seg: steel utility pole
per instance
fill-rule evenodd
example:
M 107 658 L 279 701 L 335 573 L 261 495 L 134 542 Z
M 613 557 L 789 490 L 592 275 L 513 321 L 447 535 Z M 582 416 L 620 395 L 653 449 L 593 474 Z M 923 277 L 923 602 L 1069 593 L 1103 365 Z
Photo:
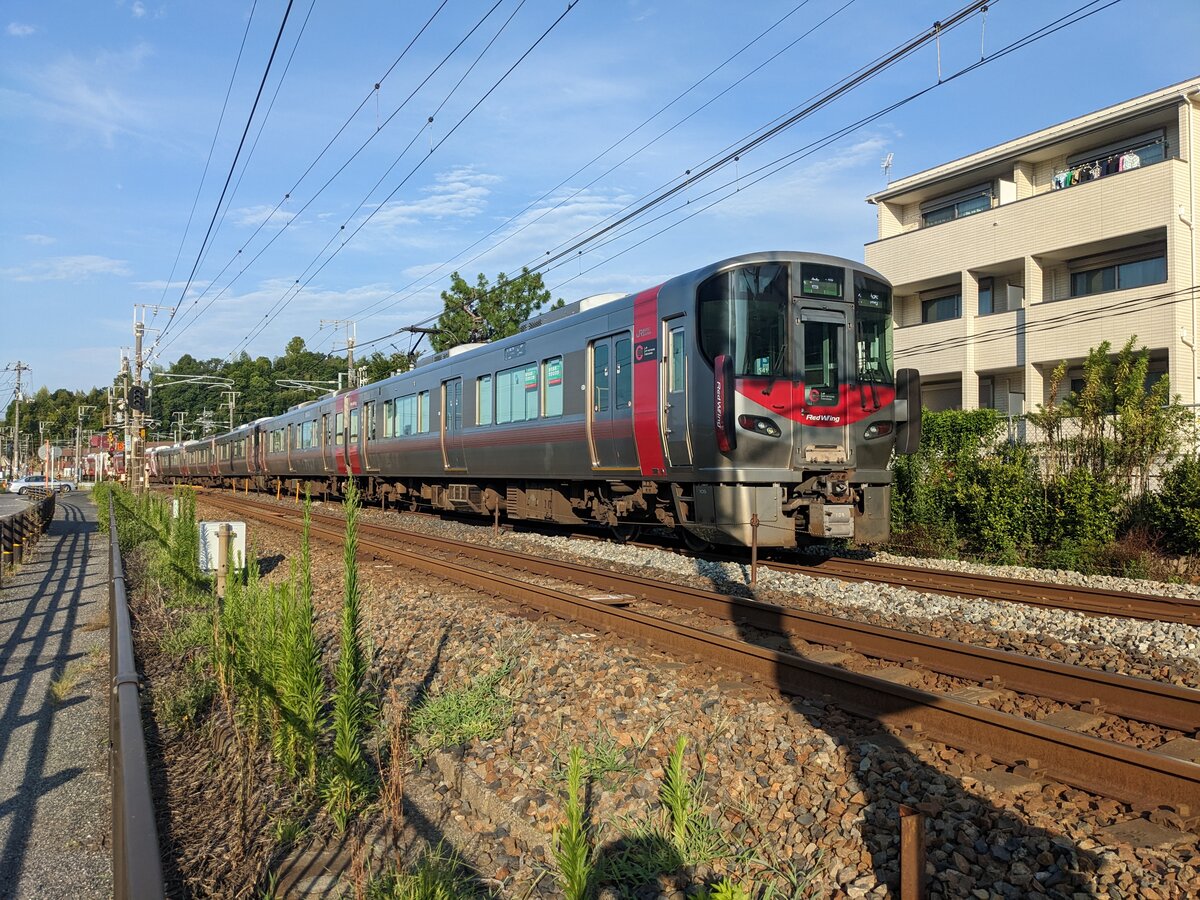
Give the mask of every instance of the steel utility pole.
M 77 407 L 77 420 L 76 439 L 74 463 L 76 481 L 81 483 L 82 479 L 81 454 L 82 446 L 81 447 L 82 424 L 85 411 L 91 411 L 96 408 L 91 405 L 81 405 Z
M 347 387 L 353 388 L 357 386 L 357 375 L 354 363 L 354 349 L 356 341 L 356 323 L 352 320 L 330 319 L 322 319 L 319 323 L 323 326 L 328 325 L 337 326 L 342 325 L 346 326 L 347 372 Z
M 229 390 L 222 392 L 222 396 L 226 398 L 225 403 L 228 407 L 229 411 L 229 428 L 231 432 L 234 427 L 235 406 L 238 397 L 240 397 L 240 392 Z
M 174 311 L 174 307 L 163 307 L 145 304 L 134 304 L 134 325 L 135 347 L 133 384 L 130 389 L 129 404 L 132 410 L 132 452 L 127 444 L 127 457 L 130 467 L 130 486 L 136 492 L 140 492 L 144 486 L 144 437 L 145 425 L 144 414 L 147 409 L 148 393 L 143 385 L 142 372 L 146 362 L 143 356 L 143 338 L 147 328 L 145 321 L 146 310 L 152 310 L 155 318 L 160 310 Z M 137 319 L 141 310 L 141 320 Z
M 21 459 L 20 448 L 20 408 L 23 396 L 21 382 L 22 373 L 30 371 L 31 367 L 19 360 L 14 364 L 6 365 L 6 371 L 15 371 L 16 379 L 14 398 L 15 408 L 13 476 L 19 476 Z

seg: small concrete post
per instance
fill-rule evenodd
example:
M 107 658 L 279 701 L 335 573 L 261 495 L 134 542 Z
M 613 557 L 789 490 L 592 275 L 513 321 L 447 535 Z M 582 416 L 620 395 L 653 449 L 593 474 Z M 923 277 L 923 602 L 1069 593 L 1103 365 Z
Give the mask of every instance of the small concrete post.
M 924 815 L 917 809 L 901 804 L 898 810 L 900 821 L 900 900 L 925 900 L 925 830 Z
M 232 534 L 232 527 L 227 523 L 222 523 L 218 528 L 217 563 L 216 568 L 217 594 L 220 599 L 224 599 L 226 590 L 230 538 Z
M 752 538 L 751 549 L 752 553 L 750 583 L 752 586 L 756 584 L 757 578 L 758 533 L 760 521 L 757 513 L 753 513 L 750 521 L 752 532 Z

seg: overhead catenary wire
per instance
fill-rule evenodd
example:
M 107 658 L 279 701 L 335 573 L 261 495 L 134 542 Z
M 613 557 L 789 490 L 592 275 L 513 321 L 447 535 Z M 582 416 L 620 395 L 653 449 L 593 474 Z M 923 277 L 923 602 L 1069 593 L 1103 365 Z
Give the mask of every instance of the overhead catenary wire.
M 318 266 L 298 286 L 294 294 L 268 319 L 259 325 L 257 333 L 261 333 L 298 293 L 306 287 L 340 252 L 391 200 L 395 195 L 458 130 L 471 116 L 507 79 L 516 68 L 543 42 L 577 5 L 581 0 L 570 0 L 566 8 L 518 58 L 429 150 L 385 197 L 358 224 L 345 238 L 335 251 Z M 339 230 L 345 230 L 344 223 Z
M 292 8 L 295 0 L 289 0 L 286 8 L 245 126 L 222 190 L 190 274 L 177 302 L 174 309 L 179 308 L 186 296 L 205 252 L 217 218 L 234 173 L 249 130 L 268 78 Z M 170 325 L 175 313 L 173 311 L 164 329 Z
M 190 231 L 192 223 L 204 186 L 223 124 L 252 23 L 258 0 L 254 0 L 245 27 L 216 126 L 186 225 L 168 277 L 164 284 L 158 305 L 165 305 L 166 295 L 169 290 Z M 173 310 L 167 322 L 156 339 L 155 346 L 176 315 Z M 154 348 L 152 344 L 148 357 L 153 355 Z
M 294 220 L 303 214 L 366 148 L 396 117 L 425 85 L 437 74 L 465 43 L 487 20 L 503 0 L 497 0 L 492 6 L 407 96 L 395 110 L 374 130 L 305 203 L 302 207 L 289 217 L 281 230 L 276 233 L 204 307 L 194 314 L 188 326 L 194 324 L 275 242 L 290 226 Z M 330 140 L 293 186 L 276 205 L 216 277 L 214 283 L 222 278 L 227 270 L 249 246 L 284 203 L 291 199 L 303 181 L 332 146 L 420 37 L 426 30 L 449 0 L 443 0 L 398 57 Z M 427 121 L 417 132 L 417 137 L 429 126 Z M 193 302 L 193 307 L 203 298 L 203 294 Z
M 590 188 L 598 181 L 630 161 L 771 63 L 858 0 L 849 0 L 774 53 L 767 57 L 712 97 L 581 187 L 542 210 L 532 219 L 469 259 L 454 262 L 516 221 L 644 128 L 744 53 L 806 5 L 810 0 L 803 0 L 728 57 L 606 148 L 513 215 L 430 272 L 353 314 L 356 320 L 364 320 L 404 302 L 412 295 L 398 297 L 411 290 L 417 292 L 434 281 L 452 265 L 459 267 L 471 264 L 482 256 L 495 250 Z
M 867 116 L 751 172 L 745 173 L 722 187 L 741 182 L 742 189 L 759 182 L 838 139 L 919 98 L 940 86 L 947 84 L 978 69 L 1116 5 L 1122 0 L 1092 0 L 1072 11 L 1030 32 L 995 52 L 928 86 L 886 106 Z M 693 218 L 740 191 L 734 190 L 703 207 L 695 208 L 695 198 L 680 205 L 675 211 L 693 207 L 683 221 Z M 358 342 L 359 347 L 370 346 L 396 337 L 406 330 L 406 326 L 374 339 Z M 530 271 L 550 271 L 575 260 L 564 256 L 553 265 L 536 265 Z M 633 246 L 639 246 L 681 223 L 677 221 Z M 584 271 L 585 274 L 634 248 L 630 247 Z M 420 320 L 416 325 L 423 325 L 436 320 L 441 313 Z M 580 276 L 576 275 L 554 287 L 554 291 Z M 746 179 L 756 174 L 760 176 L 747 184 Z M 717 188 L 702 196 L 708 196 L 722 188 Z

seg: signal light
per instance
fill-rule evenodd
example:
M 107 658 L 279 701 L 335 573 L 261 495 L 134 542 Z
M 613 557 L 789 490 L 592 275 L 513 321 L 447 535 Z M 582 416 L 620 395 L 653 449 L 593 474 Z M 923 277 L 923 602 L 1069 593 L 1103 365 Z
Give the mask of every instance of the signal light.
M 893 430 L 893 423 L 890 421 L 880 421 L 872 424 L 864 431 L 864 438 L 871 439 L 891 434 Z

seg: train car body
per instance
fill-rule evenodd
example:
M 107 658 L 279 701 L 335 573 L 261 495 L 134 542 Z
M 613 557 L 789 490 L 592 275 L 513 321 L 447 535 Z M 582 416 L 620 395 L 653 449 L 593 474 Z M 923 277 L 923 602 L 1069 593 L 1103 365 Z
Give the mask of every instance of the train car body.
M 915 372 L 893 370 L 890 286 L 878 273 L 850 260 L 808 253 L 776 252 L 736 256 L 635 294 L 590 297 L 532 319 L 519 334 L 484 345 L 464 345 L 422 361 L 411 371 L 309 403 L 208 440 L 207 474 L 202 441 L 167 450 L 156 466 L 160 479 L 230 483 L 237 477 L 337 494 L 352 477 L 367 496 L 400 505 L 560 523 L 606 525 L 623 534 L 641 523 L 677 527 L 695 541 L 781 547 L 835 537 L 863 543 L 886 541 L 890 516 L 890 454 L 915 450 L 920 408 Z

